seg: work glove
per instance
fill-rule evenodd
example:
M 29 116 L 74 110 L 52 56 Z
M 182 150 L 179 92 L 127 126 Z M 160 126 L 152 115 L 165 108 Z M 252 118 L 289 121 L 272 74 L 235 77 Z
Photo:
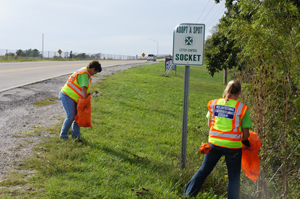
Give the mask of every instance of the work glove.
M 245 146 L 250 147 L 250 143 L 248 139 L 246 140 L 242 140 L 242 142 Z

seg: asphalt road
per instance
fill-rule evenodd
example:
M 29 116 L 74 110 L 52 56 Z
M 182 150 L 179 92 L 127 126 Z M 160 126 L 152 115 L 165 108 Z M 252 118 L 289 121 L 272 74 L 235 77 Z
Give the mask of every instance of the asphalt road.
M 0 92 L 32 83 L 72 73 L 77 70 L 87 65 L 90 61 L 61 61 L 53 62 L 55 61 L 32 62 L 26 62 L 4 63 L 0 63 Z M 102 67 L 106 67 L 127 64 L 148 62 L 145 60 L 126 60 L 120 61 L 110 60 L 104 61 L 100 61 Z

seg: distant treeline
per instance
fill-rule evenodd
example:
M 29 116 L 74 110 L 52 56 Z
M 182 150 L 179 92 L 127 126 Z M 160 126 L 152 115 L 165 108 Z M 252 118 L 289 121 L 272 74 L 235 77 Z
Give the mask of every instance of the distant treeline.
M 78 53 L 70 51 L 47 51 L 41 52 L 37 49 L 33 49 L 23 50 L 22 49 L 16 50 L 0 49 L 0 59 L 4 60 L 21 59 L 25 58 L 26 59 L 30 58 L 39 59 L 37 58 L 46 59 L 98 59 L 124 60 L 141 59 L 147 59 L 140 56 L 120 55 L 113 54 L 93 53 Z M 164 57 L 167 55 L 159 55 L 159 57 Z
M 15 52 L 17 53 L 11 53 L 13 52 L 8 53 L 8 56 L 12 56 L 27 57 L 41 57 L 41 52 L 40 54 L 39 50 L 35 49 L 31 50 L 33 49 L 24 50 L 24 51 L 20 49 Z
M 24 50 L 20 49 L 15 52 L 9 52 L 5 54 L 5 56 L 10 58 L 14 57 L 18 58 L 19 57 L 28 57 L 37 58 L 48 57 L 49 53 L 51 53 L 52 56 L 50 57 L 55 58 L 61 57 L 66 58 L 76 58 L 83 59 L 96 58 L 100 58 L 101 54 L 102 53 L 94 54 L 90 55 L 85 53 L 73 54 L 72 55 L 72 51 L 68 52 L 60 52 L 62 53 L 55 52 L 49 52 L 51 51 L 44 52 L 44 56 L 42 56 L 42 53 L 37 49 L 32 49 Z

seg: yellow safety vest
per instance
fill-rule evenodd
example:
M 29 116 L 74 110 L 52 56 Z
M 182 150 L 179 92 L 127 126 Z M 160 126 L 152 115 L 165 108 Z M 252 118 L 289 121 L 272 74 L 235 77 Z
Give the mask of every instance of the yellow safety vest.
M 78 70 L 71 75 L 62 89 L 62 93 L 63 92 L 71 98 L 77 103 L 78 103 L 79 96 L 80 97 L 82 97 L 82 88 L 79 87 L 79 84 L 77 80 L 78 75 L 85 73 L 87 73 L 89 76 L 89 83 L 87 89 L 87 94 L 89 94 L 90 90 L 91 79 L 91 75 L 88 73 L 87 68 L 88 67 L 85 67 Z
M 211 100 L 207 105 L 211 118 L 212 122 L 211 127 L 209 133 L 209 143 L 222 147 L 235 149 L 242 148 L 242 142 L 241 144 L 242 136 L 242 131 L 241 126 L 242 120 L 248 107 L 237 100 L 229 99 L 225 106 L 225 99 L 221 98 L 219 99 Z

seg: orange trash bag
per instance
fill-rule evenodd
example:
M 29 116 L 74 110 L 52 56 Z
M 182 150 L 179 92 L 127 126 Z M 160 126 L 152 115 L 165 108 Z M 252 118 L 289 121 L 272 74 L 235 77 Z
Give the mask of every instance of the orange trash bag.
M 253 181 L 256 182 L 258 176 L 260 172 L 260 167 L 259 150 L 262 144 L 262 143 L 258 137 L 257 133 L 250 131 L 250 135 L 248 139 L 250 143 L 250 147 L 245 147 L 247 146 L 243 145 L 242 150 L 242 161 L 241 165 L 244 172 L 247 177 Z
M 93 128 L 93 126 L 91 124 L 91 95 L 88 95 L 87 99 L 84 99 L 80 97 L 77 104 L 77 115 L 75 117 L 75 122 L 81 127 L 89 127 Z
M 211 149 L 210 145 L 207 143 L 203 143 L 203 141 L 200 147 L 200 154 L 207 154 Z

